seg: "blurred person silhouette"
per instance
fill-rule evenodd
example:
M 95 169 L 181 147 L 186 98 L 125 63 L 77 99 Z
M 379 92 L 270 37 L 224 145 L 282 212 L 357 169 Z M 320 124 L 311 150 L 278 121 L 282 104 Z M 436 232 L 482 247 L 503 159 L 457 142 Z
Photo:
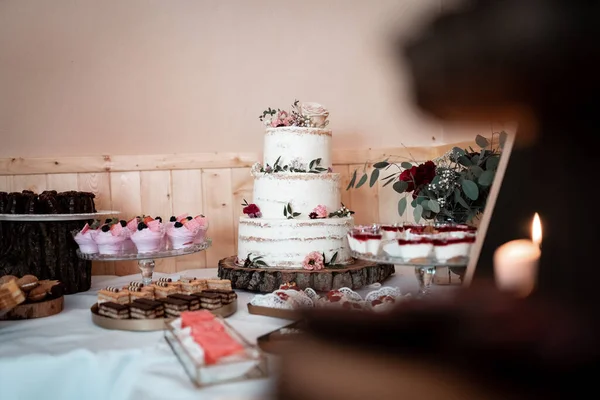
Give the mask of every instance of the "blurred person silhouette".
M 596 306 L 600 272 L 595 251 L 596 241 L 594 179 L 598 158 L 594 98 L 599 89 L 600 39 L 600 1 L 520 0 L 463 2 L 462 6 L 439 16 L 409 43 L 402 43 L 397 49 L 410 68 L 413 100 L 418 107 L 443 121 L 518 121 L 517 140 L 508 164 L 472 284 L 449 299 L 416 300 L 403 303 L 387 315 L 371 315 L 328 310 L 312 310 L 305 314 L 305 338 L 291 345 L 284 354 L 276 391 L 277 399 L 421 399 L 558 399 L 576 397 L 596 389 L 591 374 L 598 369 L 600 333 Z M 524 236 L 535 211 L 540 213 L 544 222 L 544 239 L 537 290 L 530 296 L 521 300 L 497 291 L 493 283 L 492 253 L 500 244 Z

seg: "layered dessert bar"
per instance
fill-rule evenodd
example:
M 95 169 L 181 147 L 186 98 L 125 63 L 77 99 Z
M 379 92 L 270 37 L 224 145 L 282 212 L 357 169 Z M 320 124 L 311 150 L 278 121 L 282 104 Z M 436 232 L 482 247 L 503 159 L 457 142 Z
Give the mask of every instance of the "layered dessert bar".
M 208 279 L 206 280 L 207 284 L 207 288 L 210 289 L 232 290 L 231 281 L 227 279 Z
M 208 289 L 207 279 L 201 279 L 186 277 L 181 277 L 179 281 L 181 288 L 181 292 L 185 294 L 192 294 L 204 290 Z
M 121 304 L 108 301 L 110 302 L 104 302 L 99 305 L 99 314 L 106 317 L 116 319 L 130 319 L 130 314 L 129 305 Z
M 164 308 L 163 304 L 157 301 L 143 302 L 145 301 L 134 300 L 129 306 L 131 318 L 136 319 L 153 319 L 160 318 L 164 317 Z
M 164 306 L 165 314 L 167 318 L 179 317 L 181 313 L 185 311 L 189 311 L 189 303 L 183 300 L 178 299 L 169 297 L 158 299 Z
M 217 293 L 200 292 L 194 295 L 200 299 L 200 304 L 201 308 L 209 310 L 213 310 L 221 307 L 222 305 L 221 299 L 221 295 Z
M 155 299 L 160 299 L 165 298 L 170 295 L 178 292 L 177 287 L 170 285 L 170 283 L 166 282 L 157 282 L 153 284 L 154 288 L 154 295 Z
M 130 302 L 130 295 L 128 290 L 124 290 L 114 287 L 108 286 L 98 292 L 98 297 L 97 302 L 100 306 L 100 304 L 106 302 L 112 302 L 120 304 L 126 304 Z
M 237 294 L 232 290 L 212 289 L 208 289 L 201 292 L 205 294 L 208 293 L 215 293 L 220 295 L 221 302 L 223 305 L 230 304 L 237 300 Z
M 179 294 L 173 294 L 168 296 L 168 298 L 172 298 L 177 299 L 184 301 L 188 304 L 188 307 L 189 311 L 194 311 L 200 309 L 200 299 L 196 296 L 178 293 Z

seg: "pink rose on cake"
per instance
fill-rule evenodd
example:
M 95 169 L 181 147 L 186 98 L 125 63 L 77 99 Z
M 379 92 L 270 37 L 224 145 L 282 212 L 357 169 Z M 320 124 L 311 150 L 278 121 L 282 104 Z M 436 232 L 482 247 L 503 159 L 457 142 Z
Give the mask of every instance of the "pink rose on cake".
M 165 235 L 165 228 L 160 219 L 155 219 L 151 217 L 144 217 L 143 221 L 138 223 L 137 230 L 131 235 L 131 239 L 135 245 L 138 252 L 143 253 L 159 251 L 162 247 L 162 241 Z
M 85 225 L 80 231 L 74 231 L 73 236 L 76 243 L 78 244 L 80 252 L 84 254 L 95 254 L 99 252 L 98 246 L 95 240 L 98 232 L 99 221 L 94 221 L 91 226 L 87 222 Z
M 324 258 L 322 253 L 315 251 L 313 251 L 306 256 L 303 261 L 303 268 L 307 270 L 320 270 L 324 268 Z
M 300 110 L 303 116 L 310 117 L 312 123 L 316 127 L 321 128 L 325 127 L 328 123 L 327 119 L 329 115 L 329 111 L 321 105 L 317 103 L 311 102 L 303 102 L 300 106 Z
M 129 238 L 131 234 L 127 227 L 127 222 L 114 219 L 113 220 L 107 219 L 104 225 L 100 227 L 95 237 L 95 241 L 98 247 L 99 254 L 117 254 L 123 252 L 126 248 L 126 242 Z
M 311 219 L 322 219 L 327 218 L 329 214 L 325 206 L 323 205 L 318 205 L 309 215 L 310 220 Z

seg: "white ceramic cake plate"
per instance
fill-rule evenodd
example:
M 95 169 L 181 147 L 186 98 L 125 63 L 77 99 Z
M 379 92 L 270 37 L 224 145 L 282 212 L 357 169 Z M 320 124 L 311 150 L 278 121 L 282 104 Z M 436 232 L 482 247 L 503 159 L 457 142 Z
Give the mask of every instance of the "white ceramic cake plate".
M 419 296 L 425 296 L 429 294 L 432 282 L 436 271 L 436 267 L 450 267 L 453 271 L 465 269 L 468 264 L 468 257 L 463 257 L 443 262 L 438 261 L 433 258 L 413 260 L 408 260 L 396 257 L 392 257 L 382 252 L 376 255 L 360 253 L 355 251 L 350 252 L 354 258 L 367 261 L 375 262 L 381 264 L 392 264 L 396 266 L 413 267 L 419 286 Z
M 92 321 L 97 325 L 106 329 L 132 331 L 159 331 L 165 329 L 165 322 L 170 322 L 172 318 L 138 319 L 124 319 L 122 320 L 110 318 L 103 316 L 98 313 L 98 304 L 96 303 L 91 307 Z M 213 314 L 225 318 L 234 314 L 237 310 L 237 300 L 231 303 L 214 310 L 208 310 Z
M 126 252 L 114 254 L 101 254 L 97 253 L 93 254 L 83 253 L 77 248 L 76 252 L 81 259 L 93 261 L 138 261 L 138 265 L 140 269 L 142 277 L 142 283 L 149 285 L 152 281 L 153 272 L 155 265 L 155 259 L 182 256 L 196 253 L 208 249 L 212 244 L 212 239 L 207 238 L 201 243 L 195 244 L 179 249 L 171 249 L 168 244 L 158 251 L 154 252 L 141 253 L 137 252 Z
M 86 213 L 64 214 L 0 214 L 0 221 L 29 222 L 52 222 L 69 221 L 92 220 L 102 216 L 116 215 L 120 214 L 120 211 L 100 210 L 95 213 Z

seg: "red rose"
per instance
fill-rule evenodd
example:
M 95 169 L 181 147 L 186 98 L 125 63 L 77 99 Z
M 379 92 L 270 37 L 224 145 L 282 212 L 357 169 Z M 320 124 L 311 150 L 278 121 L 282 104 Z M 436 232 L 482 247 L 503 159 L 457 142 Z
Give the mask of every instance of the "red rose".
M 246 214 L 250 214 L 254 215 L 260 212 L 260 209 L 254 204 L 249 204 L 249 205 L 243 208 L 243 213 Z
M 406 182 L 408 185 L 408 189 L 407 187 L 406 192 L 412 192 L 415 188 L 415 179 L 417 172 L 417 168 L 418 167 L 414 166 L 410 169 L 408 169 L 404 171 L 400 174 L 399 180 Z

